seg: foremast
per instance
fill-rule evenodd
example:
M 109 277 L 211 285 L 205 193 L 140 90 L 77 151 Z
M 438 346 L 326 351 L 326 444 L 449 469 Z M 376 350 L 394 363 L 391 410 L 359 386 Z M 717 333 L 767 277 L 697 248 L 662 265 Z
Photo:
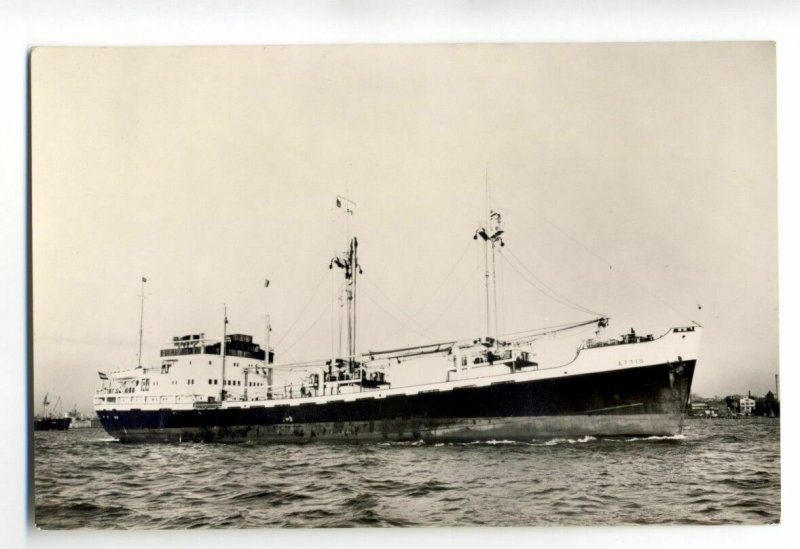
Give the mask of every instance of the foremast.
M 336 206 L 344 210 L 346 231 L 347 250 L 336 255 L 330 261 L 329 268 L 337 267 L 343 270 L 346 314 L 347 336 L 347 343 L 346 356 L 339 359 L 346 359 L 350 370 L 353 371 L 355 364 L 355 357 L 357 353 L 357 283 L 358 275 L 363 273 L 357 258 L 358 241 L 356 237 L 350 237 L 349 219 L 354 213 L 355 203 L 344 196 L 336 196 Z

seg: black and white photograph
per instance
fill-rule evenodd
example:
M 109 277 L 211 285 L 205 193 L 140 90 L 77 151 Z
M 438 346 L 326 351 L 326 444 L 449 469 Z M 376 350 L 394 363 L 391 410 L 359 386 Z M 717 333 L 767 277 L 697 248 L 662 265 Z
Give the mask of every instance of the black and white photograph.
M 123 530 L 714 525 L 778 525 L 781 521 L 781 379 L 778 289 L 778 139 L 775 41 L 717 41 L 295 45 L 174 47 L 35 47 L 30 51 L 31 449 L 33 523 L 40 530 Z

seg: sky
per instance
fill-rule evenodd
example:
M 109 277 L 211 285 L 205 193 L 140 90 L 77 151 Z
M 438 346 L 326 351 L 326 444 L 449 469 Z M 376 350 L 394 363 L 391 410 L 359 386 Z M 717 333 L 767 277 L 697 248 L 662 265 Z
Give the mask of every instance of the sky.
M 506 246 L 498 260 L 498 325 L 503 333 L 593 318 L 544 296 L 518 273 L 531 273 L 569 301 L 611 317 L 610 337 L 630 330 L 659 335 L 671 327 L 697 322 L 705 327 L 693 392 L 708 396 L 773 390 L 778 367 L 777 139 L 774 44 L 765 42 L 721 43 L 380 46 L 286 46 L 222 48 L 38 48 L 31 60 L 32 214 L 34 404 L 48 394 L 62 397 L 63 406 L 89 412 L 98 373 L 137 364 L 141 278 L 146 277 L 142 361 L 152 365 L 173 336 L 191 333 L 221 334 L 225 305 L 232 330 L 263 339 L 266 312 L 270 313 L 279 362 L 326 358 L 336 346 L 333 255 L 344 247 L 345 227 L 334 197 L 345 194 L 356 203 L 350 231 L 358 236 L 363 277 L 359 281 L 360 350 L 469 337 L 483 333 L 482 250 L 472 237 L 488 206 L 503 213 Z

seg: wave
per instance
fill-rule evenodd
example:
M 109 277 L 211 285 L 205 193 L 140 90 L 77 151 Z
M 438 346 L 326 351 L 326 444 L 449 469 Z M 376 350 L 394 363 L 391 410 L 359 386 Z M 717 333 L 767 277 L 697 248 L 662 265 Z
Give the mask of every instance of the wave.
M 412 446 L 416 447 L 417 446 L 423 446 L 427 444 L 421 439 L 416 441 L 391 441 L 378 443 L 378 446 L 386 447 L 395 446 L 406 446 L 404 447 Z
M 261 489 L 259 490 L 249 491 L 231 495 L 227 499 L 230 501 L 244 502 L 249 501 L 262 501 L 274 505 L 278 505 L 294 501 L 311 499 L 312 497 L 299 491 L 287 491 L 279 490 Z
M 434 480 L 430 480 L 425 482 L 415 485 L 409 487 L 404 491 L 404 495 L 411 497 L 417 497 L 426 496 L 433 493 L 451 490 L 452 487 L 440 482 Z
M 625 439 L 626 442 L 653 441 L 678 441 L 687 440 L 686 435 L 682 434 L 678 434 L 674 435 L 656 435 L 645 437 L 634 437 L 629 439 Z
M 555 438 L 544 442 L 540 445 L 547 446 L 553 446 L 566 443 L 569 444 L 581 444 L 597 440 L 594 436 L 587 435 L 579 439 L 561 438 Z

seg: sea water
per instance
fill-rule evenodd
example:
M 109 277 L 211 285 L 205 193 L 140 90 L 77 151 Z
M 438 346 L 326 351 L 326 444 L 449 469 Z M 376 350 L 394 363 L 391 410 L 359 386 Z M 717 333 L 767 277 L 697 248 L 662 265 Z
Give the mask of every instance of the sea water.
M 560 438 L 514 442 L 501 440 L 460 444 L 392 443 L 279 445 L 155 444 L 120 444 L 99 428 L 34 433 L 34 506 L 36 526 L 45 529 L 113 529 L 425 526 L 497 526 L 774 523 L 780 521 L 780 431 L 778 419 L 687 419 L 683 434 L 674 437 Z

